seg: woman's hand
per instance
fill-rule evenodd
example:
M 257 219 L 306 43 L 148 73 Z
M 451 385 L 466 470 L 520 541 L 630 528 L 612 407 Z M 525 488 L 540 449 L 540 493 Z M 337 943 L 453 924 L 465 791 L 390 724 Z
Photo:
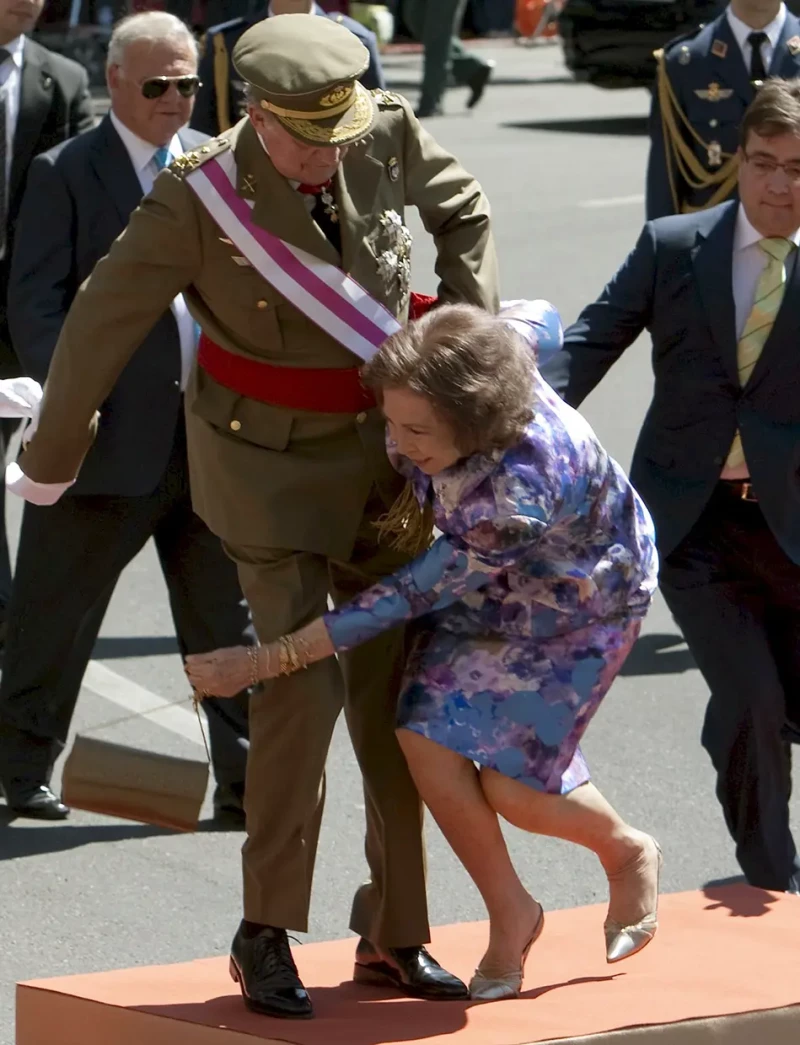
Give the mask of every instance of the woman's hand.
M 269 648 L 258 647 L 258 669 L 255 673 L 252 647 L 234 647 L 216 650 L 206 654 L 199 654 L 187 656 L 185 664 L 185 672 L 194 691 L 201 697 L 215 696 L 222 697 L 233 697 L 243 690 L 254 685 L 257 681 L 277 675 L 278 656 L 268 657 Z M 273 663 L 275 667 L 274 674 L 267 670 Z
M 322 617 L 316 621 L 290 636 L 269 644 L 256 647 L 236 647 L 219 649 L 206 654 L 194 654 L 186 657 L 185 672 L 195 693 L 202 698 L 211 696 L 231 697 L 263 680 L 274 678 L 281 674 L 282 666 L 281 643 L 289 642 L 297 657 L 294 669 L 301 668 L 334 654 L 335 650 Z M 285 662 L 282 670 L 288 670 Z

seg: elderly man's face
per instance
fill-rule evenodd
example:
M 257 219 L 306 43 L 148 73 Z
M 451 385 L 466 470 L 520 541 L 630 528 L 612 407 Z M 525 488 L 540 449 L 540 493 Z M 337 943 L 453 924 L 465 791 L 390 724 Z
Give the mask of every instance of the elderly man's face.
M 191 79 L 197 75 L 197 55 L 193 44 L 188 40 L 134 41 L 126 48 L 120 64 L 109 66 L 107 78 L 112 108 L 116 116 L 132 131 L 144 140 L 158 146 L 168 145 L 175 133 L 189 122 L 194 104 L 196 85 Z M 167 85 L 162 78 L 166 78 L 170 81 Z M 164 93 L 157 93 L 165 86 Z
M 37 21 L 42 11 L 44 4 L 44 0 L 0 0 L 0 44 L 8 43 L 23 34 L 30 33 Z
M 348 151 L 348 147 L 315 146 L 303 143 L 294 138 L 274 117 L 251 104 L 249 108 L 249 116 L 267 151 L 276 170 L 287 179 L 311 185 L 322 185 L 333 177 Z
M 789 133 L 768 138 L 751 131 L 744 149 L 740 151 L 739 190 L 741 201 L 750 222 L 763 237 L 790 237 L 800 226 L 800 137 Z

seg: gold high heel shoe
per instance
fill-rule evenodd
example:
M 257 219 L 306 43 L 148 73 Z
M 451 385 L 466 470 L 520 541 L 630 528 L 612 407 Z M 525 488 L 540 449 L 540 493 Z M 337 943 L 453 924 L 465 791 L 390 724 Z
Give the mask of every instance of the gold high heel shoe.
M 607 963 L 615 963 L 637 954 L 652 941 L 658 929 L 657 906 L 656 910 L 646 915 L 637 923 L 630 925 L 623 925 L 612 919 L 606 919 L 604 926 L 607 959 Z M 662 851 L 655 839 L 650 838 L 657 852 L 657 862 L 656 881 L 657 901 L 663 857 Z M 628 868 L 622 870 L 621 875 L 639 873 L 638 861 L 632 861 Z
M 470 982 L 469 987 L 470 998 L 474 1000 L 491 1001 L 515 998 L 520 995 L 524 974 L 525 965 L 530 951 L 533 945 L 537 941 L 543 930 L 545 921 L 543 909 L 540 904 L 540 915 L 532 934 L 522 953 L 520 965 L 520 969 L 498 976 L 485 976 L 478 967 Z

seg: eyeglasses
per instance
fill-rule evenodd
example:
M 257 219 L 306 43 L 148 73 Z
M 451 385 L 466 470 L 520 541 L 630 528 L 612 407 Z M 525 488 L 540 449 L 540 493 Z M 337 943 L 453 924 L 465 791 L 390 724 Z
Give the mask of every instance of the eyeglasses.
M 745 151 L 743 155 L 752 168 L 755 174 L 760 177 L 767 177 L 773 174 L 779 169 L 783 170 L 788 180 L 795 185 L 800 184 L 800 161 L 792 161 L 785 163 L 781 163 L 769 157 L 757 155 L 751 158 Z
M 188 98 L 195 96 L 202 85 L 199 76 L 194 76 L 168 77 L 167 76 L 150 78 L 141 82 L 140 87 L 142 95 L 147 99 L 152 100 L 162 97 L 169 89 L 170 85 L 174 84 L 181 97 Z

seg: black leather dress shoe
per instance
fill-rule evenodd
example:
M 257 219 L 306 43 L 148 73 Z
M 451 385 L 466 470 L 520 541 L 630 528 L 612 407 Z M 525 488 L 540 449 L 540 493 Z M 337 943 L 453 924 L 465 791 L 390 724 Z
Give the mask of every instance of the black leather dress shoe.
M 469 998 L 468 988 L 462 981 L 442 968 L 422 946 L 399 948 L 378 949 L 363 938 L 358 944 L 353 980 L 358 983 L 386 987 L 395 987 L 408 996 L 426 1000 L 464 1000 Z
M 418 120 L 441 116 L 444 114 L 444 110 L 440 104 L 433 105 L 429 104 L 420 104 L 414 113 Z
M 240 926 L 232 945 L 230 964 L 231 977 L 240 985 L 245 1006 L 255 1013 L 280 1018 L 307 1019 L 313 1016 L 311 1001 L 299 977 L 285 930 L 267 926 L 253 938 L 248 939 Z
M 47 785 L 15 781 L 9 787 L 3 788 L 8 808 L 15 816 L 39 820 L 58 821 L 66 819 L 69 815 L 70 810 L 60 800 Z
M 495 68 L 495 62 L 489 61 L 483 66 L 469 82 L 469 86 L 471 90 L 470 96 L 467 102 L 467 108 L 472 109 L 479 103 L 491 78 Z
M 216 825 L 233 830 L 245 830 L 245 814 L 243 801 L 244 785 L 217 785 L 213 801 L 213 820 Z

